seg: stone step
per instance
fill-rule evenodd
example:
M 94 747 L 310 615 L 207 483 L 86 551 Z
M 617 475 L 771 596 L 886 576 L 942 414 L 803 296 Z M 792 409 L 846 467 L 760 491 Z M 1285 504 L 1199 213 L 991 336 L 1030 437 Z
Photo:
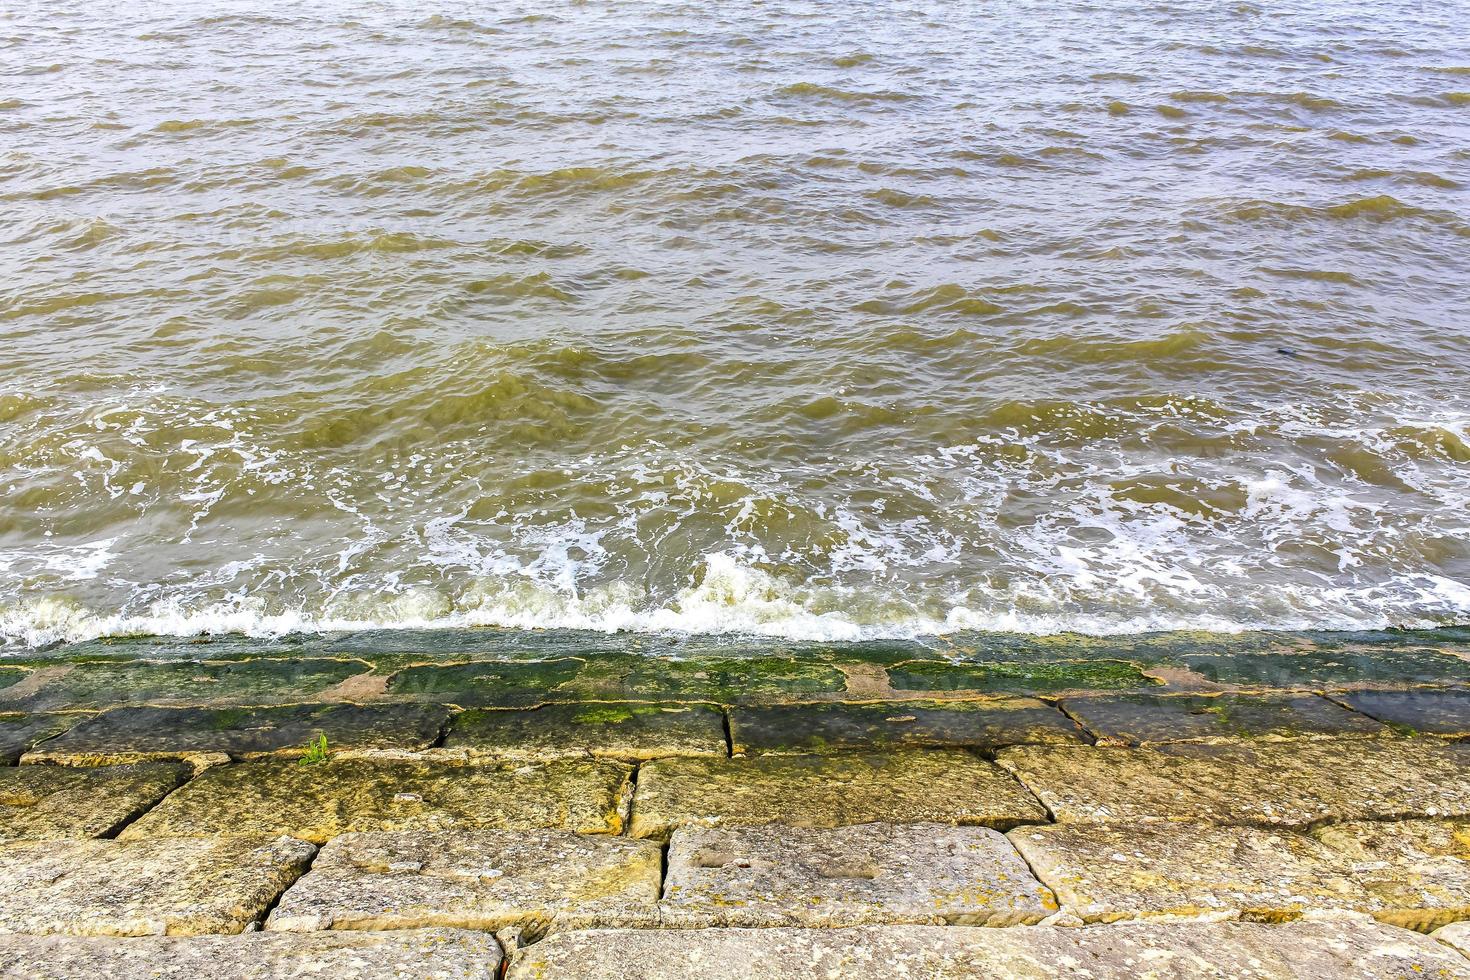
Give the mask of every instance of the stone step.
M 816 929 L 599 930 L 557 933 L 521 951 L 507 971 L 507 980 L 604 980 L 620 976 L 647 980 L 769 980 L 773 978 L 908 978 L 912 980 L 989 980 L 996 977 L 1183 980 L 1230 977 L 1263 978 L 1433 977 L 1437 980 L 1470 979 L 1470 959 L 1429 937 L 1374 923 L 1358 921 L 1313 921 L 1274 925 L 1229 922 L 1090 926 L 1079 928 L 1030 926 L 996 929 L 958 926 L 900 926 Z
M 693 825 L 722 826 L 782 823 L 795 826 L 828 827 L 877 822 L 981 825 L 1001 828 L 1046 820 L 1046 813 L 1029 792 L 996 766 L 966 751 L 934 750 L 823 756 L 764 756 L 747 759 L 667 759 L 645 764 L 639 772 L 631 830 L 632 836 L 664 838 L 675 828 Z
M 380 751 L 419 752 L 435 744 L 449 719 L 450 709 L 441 706 L 410 704 L 363 706 L 346 704 L 301 704 L 261 708 L 188 708 L 124 707 L 103 712 L 38 746 L 24 757 L 25 762 L 47 761 L 75 765 L 94 765 L 164 758 L 190 758 L 222 753 L 237 758 L 302 755 L 316 738 L 325 736 L 330 750 L 337 754 Z
M 604 761 L 562 761 L 543 764 L 461 765 L 415 760 L 334 759 L 316 764 L 272 760 L 236 763 L 209 769 L 121 832 L 122 839 L 255 833 L 285 834 L 320 844 L 342 833 L 388 830 L 468 828 L 558 828 L 587 833 L 618 833 L 622 828 L 630 766 Z
M 482 933 L 453 930 L 414 930 L 395 932 L 343 932 L 306 934 L 256 933 L 234 936 L 115 938 L 60 936 L 0 936 L 0 976 L 42 980 L 96 980 L 101 977 L 195 980 L 204 976 L 225 980 L 301 980 L 304 976 L 341 980 L 491 980 L 497 975 L 502 953 L 494 938 Z
M 1060 823 L 1165 820 L 1302 826 L 1325 820 L 1379 819 L 1393 817 L 1470 815 L 1470 745 L 1427 738 L 1330 738 L 1271 742 L 1251 740 L 1205 744 L 1180 743 L 1141 748 L 1105 747 L 1026 746 L 998 750 L 996 760 L 1036 794 Z
M 798 754 L 842 750 L 887 750 L 940 747 L 985 747 L 1025 744 L 1079 744 L 1088 741 L 1077 725 L 1050 705 L 1027 698 L 997 698 L 980 701 L 918 701 L 812 704 L 732 708 L 730 714 L 732 749 L 739 754 Z
M 316 850 L 312 845 L 292 838 L 250 837 L 137 841 L 92 840 L 71 842 L 37 841 L 0 845 L 0 933 L 133 936 L 237 933 L 264 914 L 269 905 L 305 870 Z
M 531 710 L 468 710 L 456 716 L 446 739 L 445 748 L 468 756 L 537 761 L 555 758 L 584 756 L 636 760 L 646 760 L 670 756 L 727 756 L 724 713 L 714 706 L 695 704 L 651 704 L 636 702 L 552 704 Z
M 91 716 L 86 713 L 29 713 L 6 712 L 0 715 L 0 765 L 15 765 L 22 755 L 38 743 L 62 733 Z
M 1470 919 L 1470 823 L 1429 820 L 1381 822 L 1351 822 L 1329 825 L 1314 830 L 1312 836 L 1333 852 L 1335 862 L 1376 900 L 1374 915 L 1383 921 L 1423 931 L 1460 919 Z
M 408 929 L 437 926 L 493 930 L 514 926 L 537 933 L 549 928 L 653 924 L 659 895 L 662 854 L 656 843 L 605 836 L 586 836 L 557 831 L 481 831 L 356 833 L 339 836 L 324 846 L 309 872 L 286 893 L 268 919 L 267 929 L 302 932 L 332 929 Z
M 1355 710 L 1403 731 L 1451 736 L 1461 738 L 1470 737 L 1470 690 L 1460 689 L 1437 690 L 1411 689 L 1399 691 L 1359 691 L 1335 695 L 1335 699 Z
M 56 766 L 0 767 L 0 841 L 44 839 L 74 839 L 104 836 L 156 803 L 190 777 L 191 767 L 178 763 L 149 763 L 85 769 Z
M 1287 695 L 1241 695 L 1223 694 L 1210 696 L 1129 694 L 1125 695 L 1064 698 L 1058 705 L 1096 737 L 1098 744 L 1142 745 L 1167 742 L 1236 740 L 1244 737 L 1279 739 L 1309 737 L 1388 734 L 1384 725 L 1315 694 Z
M 665 927 L 694 928 L 704 927 L 845 926 L 878 923 L 1001 925 L 1038 922 L 1057 909 L 1053 894 L 1038 882 L 1004 835 L 988 828 L 941 825 L 876 823 L 828 829 L 798 828 L 780 826 L 680 829 L 671 838 L 660 920 Z

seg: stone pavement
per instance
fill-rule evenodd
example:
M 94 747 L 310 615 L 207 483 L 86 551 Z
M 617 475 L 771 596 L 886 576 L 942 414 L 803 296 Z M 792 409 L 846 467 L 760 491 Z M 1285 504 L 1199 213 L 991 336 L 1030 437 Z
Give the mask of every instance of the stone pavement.
M 988 639 L 969 644 L 859 644 L 811 648 L 641 647 L 626 640 L 549 634 L 535 641 L 469 629 L 451 634 L 364 634 L 305 642 L 129 640 L 66 648 L 0 664 L 0 920 L 0 977 L 304 977 L 721 978 L 818 977 L 1470 977 L 1470 632 Z

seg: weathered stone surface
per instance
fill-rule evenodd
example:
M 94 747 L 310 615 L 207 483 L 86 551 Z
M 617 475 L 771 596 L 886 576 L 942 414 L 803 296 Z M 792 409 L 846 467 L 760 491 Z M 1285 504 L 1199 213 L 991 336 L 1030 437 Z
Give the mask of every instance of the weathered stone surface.
M 319 843 L 345 832 L 466 828 L 559 828 L 588 833 L 618 833 L 622 826 L 621 805 L 630 767 L 611 762 L 565 761 L 536 765 L 458 765 L 406 760 L 337 759 L 312 765 L 270 760 L 239 763 L 208 770 L 122 832 L 125 839 L 264 832 L 289 835 Z
M 1225 694 L 1213 696 L 1130 694 L 1126 695 L 1067 698 L 1058 705 L 1097 737 L 1099 744 L 1142 744 L 1179 741 L 1207 741 L 1245 737 L 1279 739 L 1331 735 L 1384 734 L 1383 725 L 1315 694 L 1278 696 Z
M 1337 700 L 1402 732 L 1417 732 L 1462 737 L 1470 735 L 1470 690 L 1446 690 L 1413 689 L 1401 691 L 1360 691 L 1337 695 Z
M 1450 654 L 1426 649 L 1399 650 L 1378 645 L 1357 648 L 1346 646 L 1336 649 L 1307 649 L 1291 653 L 1268 652 L 1246 655 L 1228 652 L 1183 655 L 1176 660 L 1179 664 L 1208 682 L 1223 687 L 1313 690 L 1339 690 L 1374 686 L 1407 684 L 1464 683 L 1470 680 L 1470 662 Z
M 708 701 L 720 703 L 777 702 L 821 694 L 835 694 L 844 690 L 847 676 L 831 663 L 778 656 L 750 656 L 746 657 L 697 657 L 681 660 L 636 657 L 615 684 L 620 696 L 631 699 Z
M 1028 927 L 1001 929 L 933 926 L 906 926 L 812 929 L 599 930 L 557 933 L 526 949 L 508 971 L 507 980 L 601 980 L 614 977 L 636 977 L 648 980 L 770 980 L 774 978 L 894 977 L 909 980 L 990 980 L 994 978 L 1086 978 L 1090 980 L 1219 980 L 1223 978 L 1428 978 L 1462 980 L 1470 976 L 1470 961 L 1426 936 L 1373 923 L 1352 921 L 1315 921 L 1273 925 L 1250 923 L 1127 924 L 1074 928 Z
M 833 829 L 776 826 L 679 829 L 671 838 L 661 915 L 664 926 L 691 927 L 847 926 L 880 923 L 1000 925 L 1037 922 L 1058 909 L 1050 891 L 1040 884 L 1003 834 L 989 828 L 923 824 L 870 823 Z
M 1166 820 L 1302 825 L 1325 819 L 1463 815 L 1470 812 L 1470 746 L 1430 739 L 1374 738 L 1331 739 L 1203 744 L 1179 743 L 1147 748 L 1026 746 L 998 750 L 996 760 L 1039 796 L 1060 823 Z
M 915 701 L 860 704 L 833 703 L 735 708 L 730 711 L 731 741 L 735 753 L 768 754 L 797 754 L 856 748 L 880 750 L 929 747 L 989 747 L 1020 744 L 1077 744 L 1085 741 L 1078 727 L 1058 711 L 1040 701 L 1023 698 L 1000 698 L 983 701 Z
M 1159 686 L 1159 681 L 1147 676 L 1134 664 L 1113 660 L 1028 660 L 1018 662 L 970 662 L 924 661 L 902 663 L 888 669 L 889 681 L 894 689 L 918 691 L 967 690 L 1027 695 L 1052 694 L 1068 691 L 1144 689 Z
M 1463 954 L 1470 958 L 1470 922 L 1457 922 L 1437 929 L 1432 934 L 1433 938 L 1458 950 Z
M 490 661 L 460 664 L 415 666 L 397 672 L 388 679 L 387 690 L 389 694 L 415 697 L 423 700 L 467 706 L 526 707 L 570 698 L 559 692 L 561 688 L 575 679 L 585 662 L 574 658 L 557 659 L 503 662 Z
M 238 660 L 115 663 L 111 662 L 76 663 L 60 673 L 20 703 L 29 710 L 48 709 L 104 708 L 126 704 L 183 705 L 206 705 L 291 703 L 306 700 L 352 676 L 366 672 L 370 667 L 362 661 L 327 659 L 260 659 Z
M 1372 912 L 1382 921 L 1423 931 L 1470 916 L 1470 823 L 1424 820 L 1384 822 L 1349 822 L 1323 826 L 1312 835 L 1326 846 L 1346 872 L 1377 900 Z
M 349 932 L 305 934 L 253 933 L 237 936 L 154 937 L 128 939 L 64 936 L 0 936 L 0 975 L 35 980 L 96 980 L 101 977 L 191 980 L 209 976 L 222 980 L 300 980 L 304 977 L 346 980 L 493 980 L 501 960 L 500 948 L 491 935 L 456 930 L 415 930 L 383 933 Z
M 346 834 L 325 845 L 309 873 L 286 894 L 269 918 L 267 929 L 301 932 L 331 929 L 398 929 L 437 926 L 493 930 L 514 926 L 539 932 L 551 927 L 652 925 L 660 890 L 661 849 L 653 842 L 545 830 L 515 831 L 468 831 Z
M 699 755 L 723 757 L 727 755 L 723 712 L 709 705 L 663 705 L 635 703 L 589 703 L 550 705 L 531 710 L 467 710 L 456 717 L 444 744 L 447 749 L 464 750 L 471 756 L 534 760 L 573 756 L 590 756 L 644 760 L 667 756 Z
M 660 837 L 677 827 L 690 825 L 725 826 L 782 823 L 794 826 L 831 827 L 879 821 L 902 823 L 927 822 L 1003 827 L 1045 819 L 1045 812 L 1029 793 L 994 765 L 964 751 L 935 750 L 824 756 L 764 756 L 751 759 L 667 759 L 645 764 L 640 771 L 630 832 L 636 837 Z
M 86 719 L 89 715 L 70 713 L 37 713 L 33 714 L 5 713 L 0 715 L 0 765 L 14 765 L 20 756 L 36 744 L 61 733 Z
M 0 847 L 0 932 L 127 936 L 238 933 L 258 917 L 307 867 L 316 848 L 291 838 L 256 837 L 121 842 L 112 840 L 13 843 Z
M 182 708 L 126 707 L 109 710 L 36 747 L 25 761 L 53 761 L 76 765 L 92 765 L 160 758 L 184 758 L 222 752 L 241 759 L 269 755 L 300 756 L 318 736 L 326 735 L 330 752 L 419 751 L 435 744 L 451 713 L 445 706 L 406 704 L 363 706 L 346 704 L 302 704 L 262 708 Z
M 50 766 L 0 767 L 0 841 L 51 839 L 79 839 L 106 835 L 151 806 L 190 777 L 190 768 L 178 763 L 153 763 L 84 769 Z
M 1371 911 L 1375 904 L 1370 895 L 1337 868 L 1329 851 L 1316 841 L 1288 831 L 1232 826 L 1147 824 L 1135 826 L 1113 825 L 1057 825 L 1017 828 L 1008 835 L 1039 878 L 1052 889 L 1064 909 L 1091 923 L 1150 917 L 1201 917 L 1285 920 L 1309 911 L 1332 910 Z

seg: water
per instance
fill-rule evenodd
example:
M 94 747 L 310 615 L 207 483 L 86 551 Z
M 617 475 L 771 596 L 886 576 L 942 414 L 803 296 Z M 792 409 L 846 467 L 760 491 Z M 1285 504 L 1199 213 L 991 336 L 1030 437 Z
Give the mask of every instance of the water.
M 12 645 L 122 633 L 477 624 L 717 632 L 833 640 L 979 629 L 1027 631 L 1421 626 L 1470 620 L 1470 6 L 1464 3 L 972 3 L 106 4 L 10 3 L 0 14 L 0 633 Z

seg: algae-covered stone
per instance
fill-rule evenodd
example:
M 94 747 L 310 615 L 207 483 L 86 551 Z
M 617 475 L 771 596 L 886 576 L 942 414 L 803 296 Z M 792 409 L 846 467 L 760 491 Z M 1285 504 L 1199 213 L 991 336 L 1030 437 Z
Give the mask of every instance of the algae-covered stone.
M 16 667 L 0 666 L 0 693 L 26 678 L 31 671 Z
M 1098 738 L 1100 744 L 1142 744 L 1177 741 L 1206 741 L 1244 737 L 1276 739 L 1333 735 L 1382 734 L 1386 730 L 1376 722 L 1317 695 L 1223 695 L 1206 696 L 1129 694 L 1122 695 L 1066 698 L 1058 705 Z
M 88 718 L 88 714 L 66 713 L 2 713 L 0 717 L 0 765 L 14 765 L 20 756 L 37 744 L 64 732 Z
M 765 756 L 749 759 L 669 759 L 647 763 L 639 772 L 631 832 L 634 837 L 661 837 L 677 827 L 692 825 L 725 826 L 782 823 L 794 826 L 831 827 L 880 821 L 900 823 L 926 822 L 1001 827 L 1046 819 L 1045 811 L 1022 787 L 995 766 L 967 752 L 938 750 L 820 756 Z
M 1274 925 L 1239 923 L 1124 924 L 1075 928 L 1032 927 L 999 929 L 950 926 L 875 926 L 841 929 L 596 930 L 557 933 L 526 949 L 508 971 L 507 980 L 601 980 L 634 976 L 643 980 L 771 980 L 775 978 L 889 977 L 910 980 L 992 980 L 996 978 L 1080 977 L 1089 980 L 1219 980 L 1223 978 L 1429 978 L 1455 980 L 1470 978 L 1470 961 L 1428 937 L 1367 921 L 1317 921 Z
M 1044 702 L 1023 698 L 999 698 L 982 701 L 910 701 L 860 704 L 830 703 L 732 708 L 730 715 L 731 742 L 734 752 L 796 754 L 845 749 L 890 749 L 931 747 L 996 746 L 1041 743 L 1080 743 L 1085 741 L 1077 725 Z
M 489 661 L 447 665 L 415 666 L 396 672 L 387 681 L 388 694 L 413 697 L 422 700 L 468 706 L 526 707 L 568 698 L 558 693 L 560 688 L 576 678 L 585 662 L 574 658 L 505 662 Z
M 1462 737 L 1470 735 L 1470 690 L 1411 689 L 1399 691 L 1360 691 L 1336 695 L 1337 699 L 1355 710 L 1378 720 L 1401 732 L 1415 732 Z
M 1191 654 L 1176 658 L 1179 664 L 1210 682 L 1225 687 L 1292 689 L 1308 690 L 1343 689 L 1389 685 L 1470 683 L 1470 662 L 1450 654 L 1426 650 L 1402 650 L 1370 646 L 1361 648 L 1307 649 L 1295 653 L 1219 654 Z
M 297 839 L 256 836 L 235 838 L 133 841 L 95 840 L 61 843 L 33 841 L 0 846 L 0 932 L 123 936 L 237 933 L 257 919 L 309 864 L 316 848 Z
M 107 835 L 144 811 L 188 779 L 191 769 L 179 763 L 151 763 L 83 769 L 53 766 L 27 766 L 0 768 L 0 841 L 89 838 Z
M 189 980 L 212 976 L 221 980 L 301 980 L 304 976 L 337 980 L 492 980 L 497 974 L 502 956 L 495 938 L 482 933 L 454 930 L 412 930 L 380 933 L 352 932 L 297 934 L 255 932 L 237 936 L 152 937 L 128 939 L 66 936 L 0 936 L 0 975 L 37 980 L 96 980 L 101 977 Z
M 1320 843 L 1289 831 L 1233 826 L 1156 824 L 1148 825 L 1055 825 L 1017 828 L 1008 835 L 1042 882 L 1051 887 L 1063 908 L 1090 923 L 1149 917 L 1245 917 L 1277 921 L 1295 918 L 1308 911 L 1337 910 L 1370 911 L 1373 898 L 1337 869 L 1329 853 Z
M 438 926 L 494 930 L 515 926 L 535 933 L 557 927 L 652 924 L 660 891 L 661 849 L 653 842 L 545 830 L 517 831 L 460 831 L 345 834 L 324 845 L 310 872 L 285 895 L 266 923 L 268 929 L 295 931 L 335 929 L 398 929 Z
M 1457 919 L 1470 918 L 1470 824 L 1450 821 L 1410 820 L 1383 822 L 1347 822 L 1320 827 L 1312 834 L 1331 851 L 1354 880 L 1371 894 L 1377 902 L 1372 911 L 1380 921 L 1424 931 Z
M 52 709 L 103 708 L 126 704 L 182 705 L 275 704 L 308 701 L 323 691 L 369 669 L 362 661 L 326 659 L 262 659 L 242 660 L 111 663 L 78 663 L 56 676 L 23 702 L 28 709 Z
M 346 832 L 467 828 L 560 828 L 588 833 L 618 833 L 622 827 L 621 803 L 631 768 L 617 763 L 597 761 L 560 761 L 537 765 L 458 765 L 410 760 L 334 759 L 306 766 L 297 761 L 252 761 L 209 769 L 122 832 L 125 839 L 266 832 L 289 835 L 319 843 Z
M 680 755 L 726 756 L 723 712 L 709 705 L 659 704 L 616 702 L 549 705 L 531 710 L 468 710 L 457 716 L 445 741 L 445 747 L 477 756 L 533 760 L 584 755 L 641 760 Z
M 875 923 L 1005 925 L 1037 922 L 1057 909 L 1052 893 L 1038 882 L 1004 835 L 990 828 L 924 824 L 873 823 L 835 828 L 753 827 L 685 828 L 671 837 L 661 916 L 664 926 L 693 927 L 848 926 Z
M 1272 742 L 1178 743 L 1143 748 L 1022 746 L 998 750 L 995 759 L 1031 789 L 1061 823 L 1157 820 L 1303 825 L 1321 820 L 1470 814 L 1470 746 L 1427 739 L 1375 738 L 1334 738 Z
M 617 686 L 621 696 L 632 699 L 663 700 L 693 700 L 723 703 L 740 703 L 790 700 L 817 694 L 834 694 L 845 690 L 846 674 L 830 663 L 777 656 L 753 656 L 733 658 L 697 658 L 686 660 L 643 658 L 636 660 Z
M 416 751 L 433 746 L 450 715 L 448 707 L 414 704 L 362 706 L 349 704 L 297 705 L 257 708 L 180 708 L 126 707 L 109 710 L 71 729 L 64 735 L 43 744 L 27 756 L 27 761 L 50 761 L 87 765 L 161 758 L 184 758 L 217 752 L 244 758 L 276 754 L 294 756 L 303 754 L 310 743 L 325 735 L 331 752 Z
M 1010 693 L 1025 695 L 1053 694 L 1069 691 L 1141 689 L 1159 686 L 1159 681 L 1146 675 L 1134 664 L 1112 660 L 1077 660 L 1055 661 L 977 662 L 923 661 L 902 663 L 888 669 L 889 682 L 894 689 L 914 691 L 968 691 Z

